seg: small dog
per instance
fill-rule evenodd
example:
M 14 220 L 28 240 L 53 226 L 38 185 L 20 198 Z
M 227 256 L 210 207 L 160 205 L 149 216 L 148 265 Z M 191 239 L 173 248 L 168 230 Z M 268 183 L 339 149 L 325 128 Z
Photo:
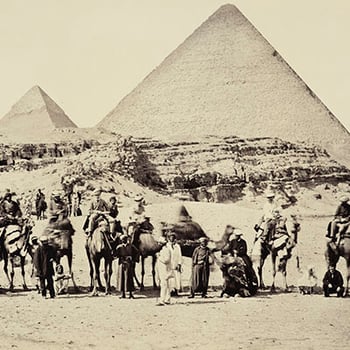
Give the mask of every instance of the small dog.
M 313 266 L 309 265 L 301 278 L 298 282 L 298 287 L 300 294 L 305 295 L 309 295 L 314 294 L 315 290 L 317 286 L 318 279 L 315 273 L 315 270 Z

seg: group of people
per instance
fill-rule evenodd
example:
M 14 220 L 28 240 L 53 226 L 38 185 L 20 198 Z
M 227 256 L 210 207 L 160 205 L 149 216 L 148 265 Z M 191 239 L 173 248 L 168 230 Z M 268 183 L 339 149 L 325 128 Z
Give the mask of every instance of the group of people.
M 101 190 L 97 189 L 93 191 L 93 198 L 90 204 L 88 215 L 83 228 L 89 238 L 98 226 L 105 230 L 106 238 L 111 249 L 113 256 L 119 258 L 119 269 L 121 297 L 125 298 L 127 291 L 132 299 L 134 266 L 138 260 L 138 252 L 130 239 L 137 225 L 147 224 L 152 232 L 153 226 L 145 215 L 144 199 L 140 196 L 135 196 L 135 205 L 128 219 L 127 225 L 123 228 L 118 217 L 119 212 L 116 197 L 112 195 L 107 203 L 101 196 Z M 248 255 L 246 242 L 242 237 L 242 232 L 238 229 L 234 229 L 231 225 L 227 225 L 225 232 L 226 237 L 232 237 L 221 250 L 223 259 L 220 265 L 223 274 L 224 282 L 223 294 L 248 296 L 253 294 L 257 287 L 257 283 L 251 261 Z M 163 246 L 159 253 L 158 260 L 158 272 L 161 289 L 159 305 L 165 305 L 170 302 L 171 296 L 177 296 L 182 287 L 181 283 L 182 261 L 181 247 L 176 238 L 176 233 L 170 230 L 166 235 L 167 242 Z M 276 200 L 274 192 L 267 192 L 267 201 L 260 221 L 255 227 L 256 233 L 256 239 L 261 239 L 264 245 L 269 249 L 280 247 L 280 259 L 286 254 L 286 242 L 290 236 L 286 227 L 287 220 Z M 65 286 L 69 276 L 64 276 L 61 264 L 56 266 L 59 271 L 54 271 L 53 264 L 55 258 L 53 249 L 49 244 L 48 236 L 44 234 L 38 243 L 38 237 L 32 237 L 32 242 L 35 247 L 34 264 L 39 280 L 39 288 L 44 297 L 49 290 L 51 298 L 55 295 L 53 275 L 60 275 L 61 290 L 67 288 L 62 286 L 62 282 Z M 200 237 L 198 246 L 194 249 L 192 257 L 192 269 L 189 298 L 194 298 L 197 293 L 206 298 L 209 284 L 210 266 L 217 260 L 211 249 L 208 248 L 208 238 Z M 349 226 L 350 210 L 349 198 L 343 196 L 334 218 L 328 227 L 327 235 L 329 248 L 336 251 L 339 247 L 342 236 Z M 0 201 L 0 241 L 8 224 L 20 224 L 23 217 L 19 202 L 13 199 L 14 193 L 8 189 Z M 49 206 L 49 226 L 55 227 L 56 223 L 61 223 L 69 218 L 69 205 L 60 191 L 52 191 Z M 339 296 L 344 292 L 343 279 L 340 272 L 332 264 L 323 278 L 323 289 L 325 297 L 334 292 Z M 40 189 L 36 195 L 36 202 L 46 198 Z M 232 287 L 232 271 L 239 283 Z M 309 294 L 309 289 L 303 294 Z

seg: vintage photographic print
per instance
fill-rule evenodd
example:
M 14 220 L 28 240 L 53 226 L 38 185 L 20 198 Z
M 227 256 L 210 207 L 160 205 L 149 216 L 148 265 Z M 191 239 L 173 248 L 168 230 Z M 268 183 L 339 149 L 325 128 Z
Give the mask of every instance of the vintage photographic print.
M 232 0 L 232 4 L 217 0 L 69 0 L 0 0 L 0 330 L 0 349 L 70 350 L 101 349 L 159 350 L 304 349 L 347 349 L 350 342 L 349 322 L 350 238 L 350 40 L 350 2 L 343 0 Z

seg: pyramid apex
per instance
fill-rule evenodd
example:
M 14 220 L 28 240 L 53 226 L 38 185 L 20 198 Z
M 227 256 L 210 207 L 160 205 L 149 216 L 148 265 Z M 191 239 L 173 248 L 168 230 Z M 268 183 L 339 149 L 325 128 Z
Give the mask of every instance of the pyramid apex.
M 219 7 L 218 10 L 215 11 L 212 16 L 223 16 L 232 14 L 241 13 L 239 9 L 234 5 L 229 3 L 228 3 Z

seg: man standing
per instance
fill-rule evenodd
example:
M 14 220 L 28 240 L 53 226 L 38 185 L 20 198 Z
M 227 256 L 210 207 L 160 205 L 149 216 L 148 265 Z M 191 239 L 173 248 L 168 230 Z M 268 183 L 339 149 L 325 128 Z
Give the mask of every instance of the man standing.
M 159 254 L 157 261 L 158 275 L 160 282 L 160 296 L 159 301 L 157 305 L 159 306 L 163 306 L 171 303 L 171 297 L 170 290 L 171 292 L 170 279 L 174 277 L 171 263 L 172 257 L 172 253 L 171 249 L 167 243 L 162 248 Z
M 170 278 L 170 285 L 171 295 L 174 296 L 178 296 L 178 293 L 181 289 L 181 276 L 182 256 L 181 249 L 180 245 L 176 242 L 176 234 L 173 232 L 169 232 L 167 236 L 168 238 L 167 246 L 168 246 L 171 252 L 171 269 L 173 273 L 174 278 Z
M 208 237 L 202 237 L 199 239 L 200 245 L 194 251 L 192 257 L 192 270 L 191 293 L 189 297 L 194 299 L 195 293 L 201 293 L 203 299 L 207 297 L 207 291 L 209 282 L 209 278 L 210 270 L 209 268 L 211 263 L 210 258 L 214 259 L 214 258 L 210 250 L 207 246 L 208 242 Z
M 344 293 L 343 278 L 341 274 L 338 270 L 335 269 L 335 266 L 330 265 L 328 270 L 325 275 L 323 279 L 323 286 L 324 296 L 328 298 L 330 293 L 337 293 L 337 297 L 341 297 Z
M 39 245 L 35 252 L 34 259 L 34 263 L 40 282 L 40 289 L 43 297 L 47 297 L 46 296 L 48 288 L 50 295 L 50 299 L 55 297 L 53 278 L 54 273 L 53 262 L 55 258 L 55 251 L 53 247 L 48 244 L 48 237 L 44 235 L 40 237 L 41 245 Z
M 134 291 L 133 276 L 134 278 L 133 272 L 134 274 L 133 267 L 133 259 L 137 256 L 138 252 L 136 248 L 128 240 L 128 236 L 124 234 L 120 238 L 122 243 L 116 247 L 116 255 L 119 259 L 118 263 L 119 267 L 119 277 L 121 294 L 121 298 L 126 298 L 126 291 L 129 292 L 129 299 L 134 298 L 132 292 Z

